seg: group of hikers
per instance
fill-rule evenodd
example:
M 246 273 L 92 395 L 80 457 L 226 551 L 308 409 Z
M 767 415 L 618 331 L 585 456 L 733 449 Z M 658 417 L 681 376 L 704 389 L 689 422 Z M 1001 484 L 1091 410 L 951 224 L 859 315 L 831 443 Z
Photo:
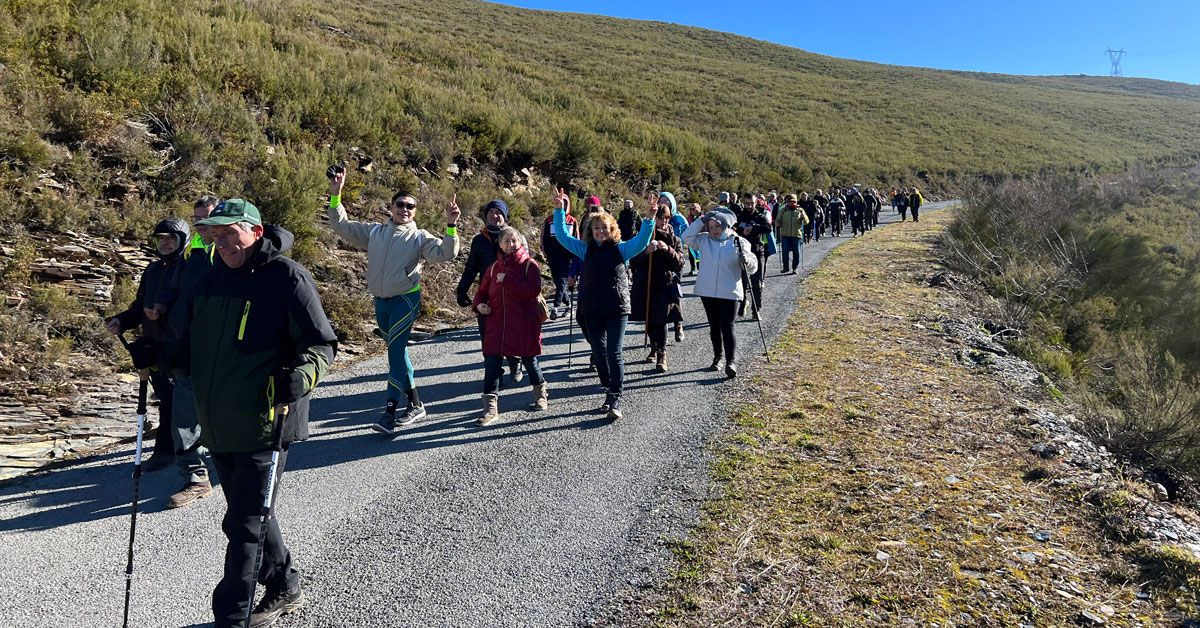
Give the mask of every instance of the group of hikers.
M 105 323 L 115 336 L 140 327 L 140 338 L 128 344 L 133 360 L 159 398 L 159 424 L 152 456 L 138 468 L 149 472 L 175 464 L 186 484 L 168 499 L 168 507 L 180 508 L 212 493 L 209 472 L 198 451 L 207 448 L 228 504 L 222 527 L 228 539 L 223 576 L 212 595 L 216 626 L 268 626 L 303 603 L 299 577 L 272 510 L 260 529 L 261 504 L 278 498 L 273 480 L 282 474 L 289 445 L 308 437 L 308 401 L 334 359 L 338 344 L 308 270 L 284 255 L 294 242 L 290 231 L 263 223 L 259 209 L 245 199 L 204 196 L 195 203 L 191 226 L 177 217 L 163 220 L 153 230 L 157 258 L 142 275 L 134 303 Z M 509 206 L 498 198 L 482 207 L 483 228 L 474 236 L 456 291 L 457 303 L 476 315 L 484 358 L 480 426 L 500 420 L 499 390 L 528 378 L 533 390 L 531 408 L 547 409 L 550 395 L 538 358 L 543 352 L 542 329 L 547 320 L 570 316 L 591 348 L 587 369 L 595 372 L 604 399 L 598 410 L 611 420 L 621 420 L 625 379 L 624 342 L 629 321 L 643 322 L 649 361 L 658 372 L 666 372 L 669 331 L 677 343 L 684 341 L 682 302 L 685 265 L 707 318 L 713 358 L 709 369 L 734 379 L 739 371 L 734 321 L 748 311 L 758 320 L 767 257 L 781 251 L 783 273 L 798 272 L 803 244 L 850 225 L 855 235 L 876 226 L 883 199 L 877 192 L 853 187 L 808 195 L 746 194 L 720 193 L 713 208 L 693 203 L 682 209 L 670 191 L 652 196 L 643 218 L 631 199 L 614 215 L 592 194 L 577 215 L 567 192 L 557 188 L 540 233 L 540 252 L 554 285 L 551 300 L 542 297 L 542 267 L 521 232 L 509 224 Z M 445 227 L 436 234 L 416 226 L 418 199 L 409 189 L 394 193 L 384 222 L 351 221 L 341 201 L 347 172 L 336 166 L 329 169 L 328 225 L 342 240 L 367 254 L 366 284 L 374 299 L 377 333 L 387 345 L 388 370 L 382 416 L 371 429 L 389 435 L 426 417 L 407 346 L 422 300 L 421 276 L 424 265 L 451 262 L 460 252 L 456 196 L 445 209 Z M 921 194 L 893 189 L 892 200 L 917 217 Z M 254 601 L 258 583 L 266 590 L 256 605 Z

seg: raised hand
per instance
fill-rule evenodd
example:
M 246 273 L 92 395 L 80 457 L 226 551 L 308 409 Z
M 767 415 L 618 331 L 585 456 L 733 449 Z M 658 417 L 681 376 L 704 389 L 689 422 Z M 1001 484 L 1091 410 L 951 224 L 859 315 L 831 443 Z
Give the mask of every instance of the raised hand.
M 340 195 L 345 183 L 346 175 L 345 170 L 337 173 L 332 177 L 330 179 L 330 195 Z
M 568 195 L 563 188 L 555 188 L 554 199 L 556 204 L 556 208 L 561 208 L 569 212 L 570 206 L 570 200 Z
M 456 224 L 461 214 L 461 211 L 456 201 L 457 196 L 455 192 L 447 208 L 446 214 L 447 220 L 447 224 Z

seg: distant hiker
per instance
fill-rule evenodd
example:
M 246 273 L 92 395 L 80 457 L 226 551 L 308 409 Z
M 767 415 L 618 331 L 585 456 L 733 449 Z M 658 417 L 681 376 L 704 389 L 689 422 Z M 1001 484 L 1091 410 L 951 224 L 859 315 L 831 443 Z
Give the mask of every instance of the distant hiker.
M 755 299 L 750 308 L 753 320 L 758 320 L 760 310 L 762 306 L 762 295 L 763 277 L 765 270 L 766 251 L 762 241 L 763 236 L 770 232 L 771 227 L 762 210 L 754 205 L 747 205 L 738 215 L 736 226 L 737 233 L 749 242 L 752 255 L 755 259 L 755 271 L 748 271 L 751 288 L 748 297 Z M 738 316 L 745 316 L 748 300 L 744 299 L 740 305 Z
M 473 302 L 469 294 L 470 288 L 481 275 L 494 263 L 498 255 L 498 237 L 500 232 L 507 224 L 509 209 L 504 200 L 496 199 L 487 203 L 483 209 L 484 228 L 472 240 L 469 253 L 456 289 L 457 304 L 461 307 L 472 308 Z M 507 360 L 511 380 L 514 385 L 520 383 L 523 378 L 521 362 L 517 357 L 509 356 Z M 477 321 L 481 344 L 486 336 L 485 329 L 487 317 L 478 314 Z
M 337 172 L 331 179 L 328 216 L 332 230 L 351 245 L 367 251 L 367 288 L 373 294 L 377 324 L 387 344 L 389 368 L 385 410 L 381 419 L 371 427 L 380 433 L 393 434 L 397 426 L 410 425 L 427 415 L 415 386 L 413 369 L 407 347 L 409 336 L 420 310 L 421 293 L 420 278 L 424 262 L 440 263 L 452 261 L 458 253 L 457 221 L 461 212 L 454 199 L 447 206 L 445 236 L 439 237 L 417 227 L 415 220 L 417 201 L 406 189 L 394 194 L 390 204 L 389 220 L 385 223 L 350 221 L 340 199 L 346 172 Z M 406 410 L 396 417 L 401 393 L 407 398 Z
M 538 298 L 541 293 L 541 278 L 540 267 L 529 255 L 524 238 L 515 228 L 505 226 L 498 233 L 499 253 L 495 262 L 486 269 L 471 306 L 477 314 L 488 321 L 483 341 L 484 352 L 483 412 L 477 421 L 481 425 L 490 425 L 499 419 L 499 398 L 497 392 L 503 371 L 502 356 L 518 356 L 529 375 L 534 393 L 533 406 L 542 411 L 548 406 L 548 390 L 536 357 L 542 353 L 542 336 L 541 327 L 544 320 Z
M 733 326 L 738 306 L 745 296 L 742 273 L 752 274 L 757 271 L 757 260 L 753 255 L 749 244 L 732 230 L 734 223 L 728 214 L 714 210 L 693 222 L 684 235 L 684 242 L 701 252 L 703 262 L 693 289 L 694 294 L 700 297 L 710 326 L 710 336 L 714 357 L 709 370 L 717 371 L 725 358 L 725 374 L 731 378 L 737 375 L 736 341 Z
M 821 189 L 816 189 L 812 198 L 818 208 L 824 215 L 824 219 L 822 223 L 822 229 L 821 236 L 825 235 L 827 229 L 832 236 L 832 228 L 831 219 L 828 206 L 830 199 L 828 195 L 824 194 Z
M 901 222 L 905 221 L 908 205 L 908 199 L 907 192 L 902 188 L 899 189 L 893 188 L 892 193 L 892 203 L 895 210 L 899 213 Z
M 672 212 L 670 220 L 670 226 L 677 239 L 682 243 L 682 234 L 686 229 L 689 223 L 687 219 L 680 213 L 674 195 L 669 192 L 661 192 L 659 196 L 658 203 L 661 207 L 664 201 L 668 202 L 671 208 Z M 674 321 L 673 329 L 675 343 L 683 342 L 685 336 L 683 328 L 682 321 Z M 688 260 L 692 262 L 694 269 L 694 262 L 690 250 L 686 247 L 682 247 L 684 251 L 684 255 Z M 682 277 L 682 267 L 679 272 Z
M 914 222 L 919 222 L 919 210 L 925 200 L 917 187 L 913 186 L 910 190 L 908 197 L 908 204 Z
M 777 223 L 781 240 L 782 256 L 782 273 L 795 274 L 800 267 L 800 249 L 805 232 L 811 232 L 812 226 L 806 213 L 799 205 L 797 198 L 794 194 L 787 194 L 780 212 Z
M 797 201 L 797 205 L 804 215 L 807 223 L 804 228 L 804 242 L 819 241 L 824 231 L 824 213 L 823 209 L 814 198 L 810 197 L 808 192 L 802 193 Z
M 276 483 L 284 470 L 289 445 L 308 438 L 309 398 L 335 357 L 336 338 L 321 305 L 314 280 L 304 267 L 282 254 L 292 245 L 292 234 L 279 228 L 266 237 L 259 210 L 243 199 L 229 199 L 217 206 L 198 226 L 210 226 L 220 261 L 196 285 L 183 316 L 190 330 L 188 368 L 192 376 L 202 444 L 210 451 L 228 506 L 221 526 L 228 539 L 223 576 L 213 592 L 212 605 L 217 627 L 242 626 L 256 581 L 264 585 L 264 594 L 251 615 L 251 627 L 271 626 L 281 614 L 293 612 L 302 604 L 301 581 L 283 537 L 273 508 L 264 539 L 260 535 L 260 509 L 265 498 L 277 422 L 282 445 L 276 469 Z M 262 542 L 262 568 L 255 574 L 256 550 Z
M 571 269 L 573 256 L 553 237 L 553 211 L 551 210 L 543 224 L 540 240 L 542 252 L 547 261 L 555 287 L 555 293 L 550 310 L 550 318 L 555 319 L 561 315 L 560 308 L 568 308 L 572 306 L 568 285 L 568 281 L 572 276 Z M 567 232 L 578 238 L 578 224 L 574 216 L 566 215 L 565 221 Z
M 172 338 L 167 319 L 179 296 L 181 279 L 185 265 L 184 252 L 191 239 L 190 230 L 186 222 L 178 218 L 166 218 L 157 223 L 152 232 L 157 259 L 151 262 L 142 273 L 134 300 L 126 310 L 106 320 L 106 329 L 115 336 L 140 326 L 139 344 L 153 352 L 156 365 L 150 369 L 149 379 L 155 395 L 159 401 L 159 419 L 153 453 L 141 468 L 147 472 L 160 470 L 175 463 L 175 437 L 173 433 L 174 381 L 161 359 L 164 343 Z
M 569 210 L 569 198 L 562 189 L 554 196 L 557 204 L 554 218 L 555 236 L 572 254 L 583 260 L 579 305 L 580 319 L 587 322 L 581 325 L 591 344 L 593 362 L 606 395 L 600 410 L 613 420 L 622 418 L 621 402 L 624 380 L 623 343 L 630 310 L 630 283 L 627 262 L 645 249 L 653 233 L 653 221 L 645 218 L 637 236 L 632 241 L 622 242 L 616 221 L 608 213 L 594 213 L 588 223 L 592 239 L 587 243 L 565 232 L 565 215 Z
M 835 191 L 830 197 L 827 205 L 826 214 L 830 227 L 830 234 L 837 237 L 841 236 L 846 206 L 845 202 L 840 193 Z
M 878 193 L 875 189 L 871 188 L 864 195 L 864 200 L 866 204 L 865 226 L 869 231 L 878 225 L 881 202 Z
M 846 209 L 851 225 L 853 236 L 865 235 L 866 204 L 862 195 L 857 189 L 851 188 L 845 201 Z
M 630 199 L 624 199 L 622 209 L 617 220 L 622 240 L 627 241 L 631 240 L 637 232 L 638 222 L 638 216 L 634 206 L 634 201 Z
M 665 195 L 659 197 L 656 208 L 653 237 L 643 252 L 631 259 L 632 283 L 630 320 L 645 322 L 650 352 L 645 361 L 653 361 L 658 372 L 666 372 L 668 367 L 666 358 L 667 324 L 676 324 L 676 342 L 681 341 L 682 331 L 680 326 L 682 321 L 679 286 L 684 254 L 682 241 L 676 236 L 669 222 L 673 213 L 673 199 L 668 199 Z
M 699 260 L 699 252 L 695 249 L 689 246 L 687 248 L 690 267 L 689 270 L 689 275 L 693 277 L 696 273 Z M 691 203 L 688 208 L 688 213 L 686 217 L 689 224 L 704 214 L 702 207 L 699 203 Z M 682 232 L 679 237 L 682 239 Z
M 176 463 L 185 483 L 183 488 L 171 496 L 167 503 L 169 508 L 181 507 L 212 494 L 208 470 L 198 453 L 200 445 L 200 430 L 192 381 L 188 369 L 174 369 L 172 373 L 174 384 L 172 403 L 172 422 Z M 172 338 L 182 342 L 186 341 L 190 332 L 184 313 L 188 311 L 196 286 L 213 267 L 216 253 L 210 226 L 195 224 L 206 219 L 220 202 L 215 196 L 202 196 L 194 205 L 192 221 L 196 232 L 185 253 L 185 264 L 181 273 L 178 307 L 173 308 L 168 318 Z

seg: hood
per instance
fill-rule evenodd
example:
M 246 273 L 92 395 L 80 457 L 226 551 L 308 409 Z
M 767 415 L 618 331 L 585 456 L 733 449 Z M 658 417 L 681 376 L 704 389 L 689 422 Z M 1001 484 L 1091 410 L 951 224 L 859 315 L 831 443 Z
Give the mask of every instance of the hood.
M 665 198 L 669 201 L 672 213 L 678 213 L 676 200 L 673 194 L 669 192 L 662 192 L 659 194 L 659 198 Z
M 164 260 L 176 259 L 182 257 L 190 242 L 191 234 L 189 226 L 186 222 L 178 218 L 172 217 L 161 220 L 155 227 L 153 231 L 153 235 L 169 235 L 174 237 L 176 241 L 176 246 L 174 251 L 170 254 L 165 256 L 158 254 L 156 246 L 152 247 L 155 255 Z

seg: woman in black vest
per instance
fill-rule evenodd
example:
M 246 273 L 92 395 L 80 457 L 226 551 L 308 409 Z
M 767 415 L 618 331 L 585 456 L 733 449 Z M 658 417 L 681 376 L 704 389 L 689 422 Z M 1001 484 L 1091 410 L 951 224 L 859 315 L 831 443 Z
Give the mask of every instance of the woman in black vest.
M 611 420 L 621 418 L 620 398 L 624 382 L 623 341 L 630 311 L 630 277 L 627 262 L 645 249 L 653 233 L 653 219 L 645 219 L 637 235 L 630 242 L 622 242 L 618 226 L 611 214 L 595 213 L 587 223 L 592 239 L 587 244 L 566 232 L 565 216 L 569 208 L 569 197 L 561 188 L 555 194 L 554 234 L 560 244 L 582 261 L 579 301 L 580 318 L 592 349 L 592 357 L 607 398 L 601 408 Z

